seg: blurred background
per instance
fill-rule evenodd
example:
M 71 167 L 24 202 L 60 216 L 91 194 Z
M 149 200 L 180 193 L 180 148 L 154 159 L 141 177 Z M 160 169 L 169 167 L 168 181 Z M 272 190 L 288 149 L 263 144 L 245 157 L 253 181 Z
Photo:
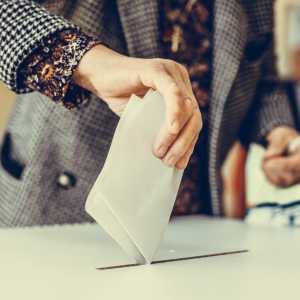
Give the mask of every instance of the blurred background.
M 7 121 L 14 104 L 15 98 L 14 94 L 11 92 L 0 82 L 0 129 L 0 137 L 1 139 L 5 128 L 5 125 Z

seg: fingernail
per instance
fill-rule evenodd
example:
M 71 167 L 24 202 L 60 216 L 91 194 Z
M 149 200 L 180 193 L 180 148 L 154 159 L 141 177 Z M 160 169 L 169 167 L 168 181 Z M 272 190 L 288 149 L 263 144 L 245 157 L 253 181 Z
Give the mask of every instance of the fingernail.
M 157 156 L 162 157 L 164 156 L 166 151 L 167 151 L 166 147 L 163 145 L 162 145 L 158 147 L 156 151 Z
M 186 164 L 182 164 L 178 165 L 177 163 L 176 168 L 180 170 L 184 170 L 186 168 Z
M 176 161 L 176 157 L 173 155 L 169 155 L 171 156 L 167 156 L 164 161 L 165 161 L 166 164 L 171 167 L 175 166 Z

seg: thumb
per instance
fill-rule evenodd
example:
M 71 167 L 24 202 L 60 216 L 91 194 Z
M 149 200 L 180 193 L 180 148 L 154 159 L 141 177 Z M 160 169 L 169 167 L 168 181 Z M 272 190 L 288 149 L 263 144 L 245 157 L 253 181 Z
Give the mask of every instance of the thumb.
M 286 140 L 281 138 L 276 138 L 274 137 L 273 139 L 269 139 L 269 144 L 266 151 L 264 155 L 264 161 L 268 160 L 275 157 L 281 156 L 286 152 L 288 144 Z

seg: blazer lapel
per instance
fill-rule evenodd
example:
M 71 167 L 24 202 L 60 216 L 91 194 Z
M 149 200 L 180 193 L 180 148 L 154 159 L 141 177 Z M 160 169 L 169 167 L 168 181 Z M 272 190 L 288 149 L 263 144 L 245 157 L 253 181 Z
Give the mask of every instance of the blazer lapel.
M 213 53 L 213 73 L 211 95 L 209 139 L 209 178 L 211 190 L 211 194 L 212 210 L 214 215 L 222 215 L 222 206 L 220 202 L 221 197 L 220 174 L 218 171 L 220 168 L 220 162 L 219 155 L 222 148 L 220 141 L 221 126 L 226 132 L 225 124 L 222 124 L 223 120 L 223 115 L 225 104 L 230 92 L 238 72 L 245 48 L 247 40 L 248 20 L 243 8 L 239 0 L 215 0 L 214 15 L 214 35 L 213 42 L 214 46 Z
M 159 45 L 159 37 L 160 33 L 159 28 L 159 13 L 158 0 L 117 0 L 118 9 L 129 53 L 132 56 L 147 58 L 160 57 L 161 53 Z
M 214 17 L 214 35 L 213 42 L 214 46 L 213 55 L 213 68 L 212 91 L 212 100 L 216 108 L 223 104 L 227 98 L 238 71 L 243 55 L 247 37 L 247 17 L 241 5 L 240 0 L 215 0 Z

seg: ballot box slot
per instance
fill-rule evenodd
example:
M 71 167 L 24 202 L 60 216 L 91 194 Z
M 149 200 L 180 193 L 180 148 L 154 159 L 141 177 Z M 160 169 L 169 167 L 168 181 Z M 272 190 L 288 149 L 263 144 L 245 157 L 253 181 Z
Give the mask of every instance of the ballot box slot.
M 152 261 L 151 265 L 158 264 L 173 262 L 190 260 L 199 259 L 210 257 L 222 256 L 229 255 L 245 253 L 249 252 L 249 250 L 239 250 L 237 251 L 232 251 L 228 252 L 218 253 L 203 255 L 193 256 L 177 258 L 166 259 L 156 260 Z M 144 266 L 140 264 L 125 264 L 123 265 L 119 265 L 104 267 L 97 268 L 97 270 L 103 270 L 101 271 L 108 270 L 118 269 L 131 267 Z

